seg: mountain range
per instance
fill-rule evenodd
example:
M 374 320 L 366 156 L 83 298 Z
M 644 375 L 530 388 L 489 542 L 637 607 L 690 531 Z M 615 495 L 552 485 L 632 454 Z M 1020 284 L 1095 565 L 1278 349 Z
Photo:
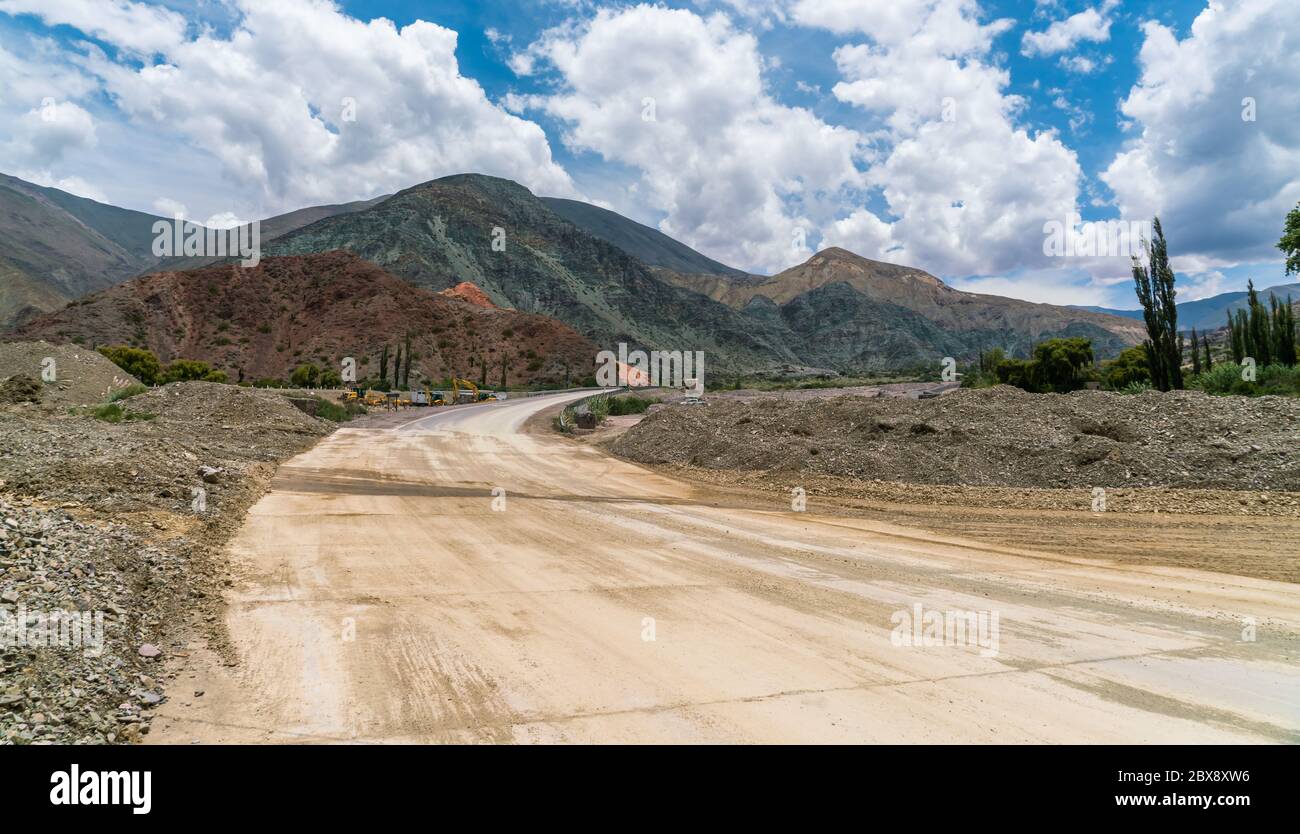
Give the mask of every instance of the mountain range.
M 1125 312 L 1074 308 L 964 292 L 919 269 L 871 260 L 834 247 L 772 277 L 747 274 L 701 254 L 662 233 L 605 209 L 572 200 L 539 197 L 513 181 L 465 173 L 429 181 L 390 195 L 344 204 L 308 207 L 262 221 L 262 257 L 287 261 L 258 273 L 258 281 L 272 281 L 326 264 L 313 258 L 342 249 L 379 268 L 376 272 L 327 262 L 358 280 L 381 281 L 380 275 L 435 293 L 468 283 L 503 311 L 553 318 L 599 348 L 617 346 L 704 351 L 713 372 L 869 372 L 937 364 L 944 355 L 967 359 L 995 346 L 1023 356 L 1037 341 L 1056 336 L 1088 336 L 1102 357 L 1143 339 L 1143 324 Z M 159 289 L 138 274 L 163 270 L 172 285 L 189 284 L 182 275 L 198 269 L 206 282 L 235 281 L 236 272 L 210 258 L 155 258 L 150 251 L 154 218 L 5 177 L 0 186 L 0 326 L 27 334 L 157 343 L 165 352 L 194 351 L 227 362 L 203 341 L 152 332 L 175 324 L 144 313 L 145 326 L 104 311 L 158 296 Z M 292 316 L 308 316 L 328 300 L 313 295 L 287 306 Z M 239 356 L 246 373 L 279 368 L 287 363 Z M 407 326 L 433 327 L 428 321 L 371 324 L 387 336 Z M 295 291 L 320 294 L 329 287 L 297 281 Z M 125 282 L 132 284 L 119 295 L 103 291 Z M 253 351 L 263 342 L 245 333 Z M 74 300 L 93 292 L 87 304 Z
M 1228 313 L 1247 307 L 1248 292 L 1235 291 L 1191 301 L 1177 303 L 1179 329 L 1185 330 L 1212 331 L 1226 326 Z M 1262 302 L 1267 306 L 1270 296 L 1276 296 L 1279 302 L 1285 302 L 1289 296 L 1294 304 L 1300 301 L 1300 283 L 1291 283 L 1258 290 Z M 1143 320 L 1143 310 L 1124 310 L 1090 306 L 1075 308 Z
M 109 206 L 55 189 L 38 186 L 10 176 L 0 175 L 0 329 L 7 329 L 39 313 L 54 309 L 88 292 L 106 288 L 140 273 L 157 261 L 151 256 L 152 224 L 158 217 Z

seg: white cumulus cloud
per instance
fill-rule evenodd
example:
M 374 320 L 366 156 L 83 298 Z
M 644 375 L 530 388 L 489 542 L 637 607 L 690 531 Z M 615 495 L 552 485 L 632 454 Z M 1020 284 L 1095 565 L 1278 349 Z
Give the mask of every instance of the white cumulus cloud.
M 0 0 L 0 12 L 15 15 L 25 14 L 37 16 L 47 25 L 68 25 L 86 34 L 134 52 L 149 54 L 163 51 L 182 40 L 187 27 L 183 15 L 159 6 L 120 0 Z
M 531 103 L 565 124 L 564 142 L 578 152 L 592 152 L 638 171 L 634 197 L 663 216 L 660 230 L 720 260 L 753 270 L 776 271 L 810 256 L 809 236 L 836 211 L 836 194 L 863 184 L 856 162 L 862 137 L 853 130 L 828 124 L 806 109 L 779 104 L 764 87 L 764 61 L 754 36 L 739 30 L 722 13 L 703 17 L 691 11 L 641 5 L 619 10 L 603 10 L 582 24 L 555 29 L 536 42 L 514 65 L 524 71 L 543 64 L 556 70 L 562 83 L 554 95 L 534 97 Z
M 85 4 L 64 1 L 38 4 L 47 23 L 68 23 L 115 45 L 159 53 L 158 60 L 119 60 L 94 47 L 86 47 L 79 64 L 100 83 L 135 130 L 166 135 L 215 159 L 217 169 L 245 195 L 243 204 L 215 203 L 208 194 L 177 193 L 169 186 L 164 196 L 185 202 L 200 213 L 271 214 L 308 205 L 369 197 L 447 174 L 472 171 L 508 177 L 544 193 L 577 196 L 567 173 L 552 157 L 547 137 L 537 124 L 514 115 L 489 100 L 479 83 L 461 74 L 455 54 L 457 32 L 420 20 L 400 28 L 383 18 L 364 22 L 349 16 L 330 0 L 279 0 L 275 4 L 238 0 L 238 23 L 225 35 L 208 28 L 189 37 L 182 27 L 133 28 L 122 21 L 157 22 L 154 8 L 118 1 L 93 14 Z M 26 11 L 26 2 L 9 1 L 7 11 Z
M 1027 32 L 1022 39 L 1022 53 L 1027 56 L 1052 55 L 1067 51 L 1084 41 L 1099 43 L 1109 40 L 1112 21 L 1109 14 L 1118 4 L 1116 0 L 1108 0 L 1100 7 L 1087 9 L 1062 20 L 1051 23 L 1045 30 Z
M 1102 174 L 1124 216 L 1142 219 L 1160 215 L 1172 251 L 1184 269 L 1199 272 L 1234 263 L 1281 260 L 1275 248 L 1285 214 L 1300 201 L 1300 76 L 1300 5 L 1290 0 L 1244 0 L 1231 4 L 1212 3 L 1195 20 L 1188 36 L 1180 40 L 1172 30 L 1156 21 L 1143 24 L 1144 40 L 1139 59 L 1141 75 L 1120 108 L 1132 123 L 1133 137 Z
M 864 42 L 840 47 L 834 57 L 843 79 L 832 91 L 838 99 L 879 115 L 887 126 L 879 158 L 869 171 L 869 181 L 880 189 L 892 221 L 863 206 L 826 228 L 825 242 L 878 258 L 917 266 L 945 275 L 991 274 L 1042 263 L 1043 223 L 1053 219 L 1064 222 L 1078 202 L 1081 171 L 1075 153 L 1052 132 L 1034 133 L 1017 123 L 1024 101 L 1006 92 L 1010 74 L 992 61 L 993 39 L 1009 27 L 1008 20 L 986 21 L 974 0 L 904 0 L 899 4 L 864 4 L 838 0 L 802 0 L 794 9 L 798 20 L 859 33 Z

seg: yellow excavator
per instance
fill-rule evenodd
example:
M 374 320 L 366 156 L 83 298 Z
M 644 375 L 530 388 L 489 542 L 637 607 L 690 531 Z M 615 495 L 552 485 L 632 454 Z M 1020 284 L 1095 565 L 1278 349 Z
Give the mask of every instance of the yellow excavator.
M 471 403 L 479 401 L 479 389 L 472 381 L 465 379 L 451 378 L 451 387 L 450 404 L 459 404 L 461 401 L 462 387 L 469 389 L 468 393 L 472 397 L 466 401 Z

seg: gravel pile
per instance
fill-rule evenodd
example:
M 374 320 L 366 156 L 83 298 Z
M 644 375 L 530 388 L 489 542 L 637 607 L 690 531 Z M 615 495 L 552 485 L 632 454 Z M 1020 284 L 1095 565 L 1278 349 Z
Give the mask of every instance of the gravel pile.
M 138 380 L 118 367 L 96 351 L 70 344 L 57 345 L 42 341 L 0 342 L 0 379 L 20 375 L 41 381 L 42 401 L 57 406 L 87 405 L 104 402 L 114 390 L 138 384 Z M 53 381 L 45 382 L 46 376 L 53 376 Z
M 201 382 L 175 383 L 120 401 L 127 419 L 115 424 L 94 419 L 89 413 L 34 414 L 17 410 L 0 413 L 0 477 L 10 490 L 59 502 L 70 501 L 107 514 L 157 509 L 189 514 L 195 486 L 205 488 L 207 509 L 221 511 L 226 501 L 239 502 L 243 480 L 260 464 L 275 463 L 297 452 L 331 431 L 335 425 L 302 413 L 282 396 L 235 386 Z M 198 472 L 204 467 L 221 471 L 205 480 Z
M 32 502 L 0 500 L 0 743 L 75 742 L 104 743 L 135 741 L 146 731 L 152 707 L 163 699 L 150 643 L 160 632 L 161 618 L 149 612 L 159 610 L 184 582 L 187 555 L 149 545 L 123 524 L 78 522 L 63 510 L 42 507 Z
M 229 580 L 225 564 L 215 556 L 240 523 L 247 507 L 259 496 L 278 462 L 307 448 L 335 426 L 302 413 L 282 396 L 234 386 L 192 382 L 176 383 L 119 401 L 126 414 L 121 423 L 96 420 L 91 409 L 42 410 L 26 406 L 0 406 L 0 742 L 132 742 L 148 731 L 151 707 L 161 700 L 169 657 L 182 651 L 197 627 L 221 650 L 221 589 Z M 17 621 L 70 616 L 72 611 L 103 614 L 104 652 L 98 653 L 7 638 L 4 629 Z
M 714 400 L 699 406 L 660 407 L 613 443 L 613 452 L 640 463 L 683 465 L 722 470 L 797 472 L 919 484 L 1049 488 L 1157 486 L 1237 490 L 1300 490 L 1300 459 L 1295 448 L 1300 422 L 1300 401 L 1289 398 L 1211 397 L 1198 392 L 1148 393 L 1133 395 L 1086 391 L 1063 395 L 1034 395 L 1005 385 L 989 389 L 955 391 L 932 400 L 850 397 L 804 402 L 778 399 Z

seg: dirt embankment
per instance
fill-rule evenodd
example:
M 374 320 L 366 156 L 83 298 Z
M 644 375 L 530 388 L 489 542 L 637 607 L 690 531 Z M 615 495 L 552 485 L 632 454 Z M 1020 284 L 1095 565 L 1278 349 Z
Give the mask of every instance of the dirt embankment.
M 333 429 L 333 424 L 306 415 L 279 395 L 227 385 L 195 382 L 174 384 L 121 400 L 121 422 L 106 422 L 87 410 L 25 404 L 0 407 L 0 743 L 67 742 L 130 742 L 146 733 L 169 673 L 167 659 L 180 652 L 195 628 L 203 629 L 218 647 L 222 643 L 221 589 L 229 580 L 219 549 L 263 490 L 278 462 L 308 447 Z M 79 643 L 48 645 L 50 619 L 69 620 L 74 612 L 93 628 Z M 97 629 L 103 640 L 100 651 L 94 646 Z
M 72 406 L 103 402 L 115 391 L 139 383 L 134 377 L 123 371 L 96 351 L 73 344 L 55 344 L 38 340 L 22 342 L 0 342 L 0 405 L 26 401 L 43 403 L 53 406 Z M 40 389 L 27 393 L 32 382 L 38 383 Z
M 1152 393 L 1128 396 L 1104 392 L 1078 392 L 1068 395 L 1035 395 L 1001 386 L 992 389 L 956 391 L 930 400 L 852 397 L 804 402 L 765 398 L 737 402 L 715 399 L 702 406 L 661 408 L 612 443 L 614 453 L 638 462 L 790 479 L 824 477 L 855 483 L 904 484 L 907 488 L 885 488 L 887 500 L 943 501 L 1014 506 L 1031 490 L 1068 490 L 1073 508 L 1097 486 L 1106 490 L 1108 499 L 1175 487 L 1190 504 L 1175 511 L 1240 512 L 1237 499 L 1223 499 L 1223 491 L 1250 493 L 1249 509 L 1270 514 L 1295 514 L 1300 503 L 1300 461 L 1294 445 L 1300 423 L 1300 401 L 1283 398 L 1210 397 L 1196 392 Z M 1197 494 L 1210 503 L 1197 508 Z M 1139 500 L 1127 509 L 1145 510 Z

